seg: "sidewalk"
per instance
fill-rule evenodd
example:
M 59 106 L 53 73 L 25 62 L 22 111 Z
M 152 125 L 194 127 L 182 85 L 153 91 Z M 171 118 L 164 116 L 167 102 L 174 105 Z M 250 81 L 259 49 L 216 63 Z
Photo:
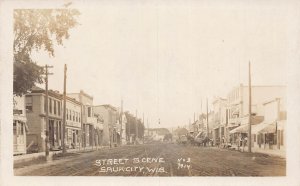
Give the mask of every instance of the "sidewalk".
M 256 148 L 252 148 L 252 152 L 255 153 L 260 153 L 269 155 L 273 156 L 277 156 L 282 158 L 286 158 L 286 151 L 284 150 L 276 150 L 268 149 Z M 231 150 L 235 150 L 238 151 L 243 152 L 243 147 L 239 147 L 239 151 L 238 148 L 236 145 L 233 145 L 231 149 Z M 248 151 L 248 147 L 244 147 L 244 151 L 246 152 Z
M 14 163 L 18 163 L 30 161 L 35 159 L 39 159 L 40 158 L 45 157 L 45 152 L 38 152 L 40 153 L 36 153 L 21 155 L 15 156 L 13 157 L 14 161 Z M 99 146 L 97 147 L 83 147 L 75 149 L 67 149 L 67 153 L 82 152 L 86 152 L 98 150 L 104 148 L 109 148 L 109 146 Z M 62 150 L 58 151 L 50 151 L 49 153 L 49 157 L 54 157 L 52 156 L 58 154 L 62 153 Z
M 267 149 L 253 148 L 252 151 L 253 152 L 261 153 L 275 156 L 278 156 L 282 158 L 286 158 L 286 151 L 284 150 L 277 150 Z

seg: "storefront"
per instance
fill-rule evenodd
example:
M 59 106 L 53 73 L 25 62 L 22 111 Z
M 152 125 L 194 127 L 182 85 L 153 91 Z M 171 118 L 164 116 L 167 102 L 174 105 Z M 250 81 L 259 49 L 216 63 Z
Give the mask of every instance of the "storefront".
M 26 154 L 26 133 L 27 131 L 26 118 L 21 116 L 14 116 L 13 121 L 13 143 L 14 147 L 13 149 L 14 155 L 21 154 Z

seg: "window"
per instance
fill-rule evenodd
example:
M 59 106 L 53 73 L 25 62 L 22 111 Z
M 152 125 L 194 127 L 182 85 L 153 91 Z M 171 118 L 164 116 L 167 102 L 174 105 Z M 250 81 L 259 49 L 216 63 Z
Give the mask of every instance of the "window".
M 19 127 L 19 131 L 18 134 L 23 135 L 24 134 L 23 131 L 23 125 L 24 127 L 23 123 L 20 123 Z
M 44 112 L 46 112 L 46 97 L 44 95 Z
M 56 114 L 56 100 L 54 100 L 54 114 Z
M 26 111 L 33 111 L 33 101 L 32 96 L 26 96 Z
M 49 98 L 49 112 L 52 113 L 52 100 L 53 99 Z
M 78 122 L 78 112 L 76 112 L 76 122 Z
M 68 120 L 69 119 L 68 110 L 67 108 L 66 110 L 66 119 Z
M 91 107 L 88 107 L 88 117 L 91 117 Z
M 73 121 L 75 121 L 75 111 L 73 111 Z
M 284 136 L 284 131 L 282 130 L 280 130 L 280 145 L 285 145 L 283 144 L 284 138 L 283 140 Z
M 13 124 L 13 135 L 16 135 L 17 133 L 16 121 L 14 121 Z
M 58 114 L 60 117 L 61 104 L 62 103 L 58 102 Z
M 69 120 L 72 120 L 72 113 L 70 109 L 69 112 Z

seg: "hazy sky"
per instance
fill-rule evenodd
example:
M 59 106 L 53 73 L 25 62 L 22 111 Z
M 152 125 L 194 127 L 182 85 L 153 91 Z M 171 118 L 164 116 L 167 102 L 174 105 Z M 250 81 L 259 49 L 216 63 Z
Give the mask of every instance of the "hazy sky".
M 201 98 L 204 104 L 207 96 L 211 102 L 214 96 L 226 97 L 227 93 L 240 83 L 248 84 L 248 62 L 252 61 L 252 83 L 256 85 L 286 85 L 286 49 L 288 44 L 286 7 L 278 3 L 268 4 L 268 2 L 242 3 L 228 4 L 191 1 L 129 1 L 125 2 L 117 1 L 102 1 L 98 3 L 75 3 L 71 6 L 80 9 L 81 15 L 79 20 L 81 25 L 72 30 L 70 38 L 63 47 L 56 47 L 56 58 L 49 58 L 47 54 L 40 53 L 35 56 L 39 64 L 50 64 L 55 66 L 51 71 L 55 74 L 49 78 L 49 88 L 63 91 L 63 66 L 65 62 L 68 66 L 67 92 L 77 92 L 81 89 L 94 97 L 94 104 L 110 104 L 119 107 L 122 97 L 124 101 L 124 109 L 134 113 L 137 108 L 139 118 L 144 113 L 149 120 L 150 127 L 158 127 L 158 117 L 161 121 L 160 127 L 167 127 L 187 124 L 189 119 L 193 120 L 194 111 L 198 115 L 201 110 Z

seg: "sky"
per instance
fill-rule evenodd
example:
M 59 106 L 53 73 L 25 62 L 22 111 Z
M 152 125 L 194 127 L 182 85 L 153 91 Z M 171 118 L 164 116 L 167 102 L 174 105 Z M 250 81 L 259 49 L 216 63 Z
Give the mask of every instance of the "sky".
M 247 2 L 237 2 L 233 4 L 225 4 L 206 1 L 166 1 L 104 1 L 84 3 L 76 2 L 71 7 L 78 8 L 81 13 L 79 19 L 80 25 L 70 31 L 70 39 L 64 42 L 64 46 L 55 47 L 55 58 L 50 58 L 45 52 L 39 52 L 33 55 L 39 65 L 49 64 L 55 67 L 49 71 L 55 73 L 49 77 L 49 89 L 63 91 L 63 65 L 68 64 L 67 92 L 72 93 L 83 90 L 94 97 L 94 105 L 107 104 L 119 107 L 123 98 L 124 108 L 134 114 L 136 110 L 140 119 L 144 113 L 145 123 L 148 118 L 150 127 L 174 127 L 185 125 L 202 111 L 201 106 L 201 99 L 203 103 L 203 113 L 205 109 L 205 102 L 208 97 L 210 109 L 214 97 L 226 97 L 230 90 L 241 83 L 248 84 L 248 63 L 251 62 L 252 85 L 285 85 L 287 80 L 286 76 L 287 50 L 288 17 L 286 13 L 286 6 L 276 3 L 269 4 L 265 1 L 253 3 Z

